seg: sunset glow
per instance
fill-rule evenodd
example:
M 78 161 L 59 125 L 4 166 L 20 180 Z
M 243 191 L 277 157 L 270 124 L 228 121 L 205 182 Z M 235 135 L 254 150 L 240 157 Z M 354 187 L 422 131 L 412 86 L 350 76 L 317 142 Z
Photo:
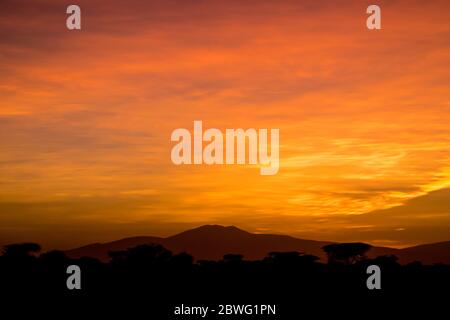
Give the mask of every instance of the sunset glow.
M 65 28 L 65 4 L 52 1 L 30 1 L 20 6 L 14 1 L 1 1 L 0 15 L 0 244 L 34 238 L 45 246 L 65 248 L 141 234 L 166 235 L 203 224 L 236 225 L 252 232 L 281 233 L 311 239 L 346 241 L 355 240 L 396 247 L 450 239 L 450 3 L 446 1 L 379 1 L 383 9 L 383 30 L 369 31 L 365 26 L 367 1 L 130 1 L 137 2 L 76 1 L 83 9 L 83 30 L 71 32 Z M 205 128 L 280 128 L 280 167 L 277 175 L 261 176 L 258 165 L 195 165 L 175 166 L 170 159 L 172 130 L 192 127 L 194 120 L 202 120 Z

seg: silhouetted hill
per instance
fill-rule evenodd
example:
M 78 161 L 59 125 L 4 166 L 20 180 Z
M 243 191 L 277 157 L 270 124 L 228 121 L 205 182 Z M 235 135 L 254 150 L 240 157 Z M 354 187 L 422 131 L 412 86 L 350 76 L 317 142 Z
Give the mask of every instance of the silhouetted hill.
M 401 250 L 396 254 L 399 258 L 401 262 L 406 261 L 420 261 L 424 263 L 434 263 L 439 262 L 443 263 L 450 264 L 450 241 L 436 243 L 420 245 L 406 248 Z
M 160 244 L 165 239 L 161 238 L 148 236 L 144 236 L 140 237 L 135 237 L 127 238 L 111 242 L 105 243 L 96 243 L 80 247 L 75 249 L 69 250 L 65 252 L 68 257 L 76 258 L 85 257 L 92 257 L 97 258 L 103 261 L 108 261 L 109 259 L 108 252 L 113 251 L 119 251 L 134 247 L 139 245 L 146 244 Z
M 362 228 L 354 228 L 349 236 L 352 241 L 359 241 L 363 239 L 367 239 L 368 234 L 373 239 L 384 239 L 399 243 L 436 243 L 450 240 L 450 188 L 444 188 L 427 193 L 423 195 L 408 199 L 403 204 L 392 207 L 368 212 L 363 214 L 353 215 L 346 215 L 343 219 L 347 224 L 354 225 L 370 225 L 370 229 Z
M 66 251 L 67 256 L 74 258 L 85 256 L 94 257 L 104 261 L 109 259 L 108 252 L 123 250 L 142 244 L 160 244 L 175 253 L 186 252 L 192 255 L 198 260 L 219 260 L 226 254 L 231 253 L 242 254 L 248 260 L 262 259 L 268 252 L 275 251 L 285 252 L 290 251 L 298 251 L 315 255 L 325 261 L 325 257 L 322 247 L 330 242 L 300 239 L 285 235 L 263 234 L 250 233 L 233 226 L 206 225 L 165 238 L 153 237 L 133 237 L 107 243 L 97 243 Z M 369 252 L 369 258 L 383 255 L 396 255 L 401 263 L 408 263 L 414 261 L 420 261 L 425 264 L 442 263 L 450 264 L 450 241 L 438 243 L 423 245 L 402 249 L 398 249 L 383 247 L 373 247 Z
M 250 260 L 257 259 L 261 259 L 266 256 L 268 252 L 275 251 L 299 251 L 316 255 L 323 255 L 321 247 L 330 243 L 328 242 L 316 241 L 299 239 L 284 235 L 258 234 L 254 234 L 244 231 L 233 226 L 226 227 L 215 225 L 207 225 L 195 229 L 189 230 L 168 238 L 162 244 L 176 252 L 180 252 L 184 251 L 189 253 L 199 260 L 207 259 L 214 260 L 221 259 L 224 254 L 231 253 L 243 254 L 246 259 Z

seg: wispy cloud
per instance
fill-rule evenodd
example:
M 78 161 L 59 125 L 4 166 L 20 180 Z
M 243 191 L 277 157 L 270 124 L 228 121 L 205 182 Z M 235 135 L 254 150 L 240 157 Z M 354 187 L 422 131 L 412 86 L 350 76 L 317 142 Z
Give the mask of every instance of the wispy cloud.
M 33 211 L 24 208 L 34 203 L 67 200 L 58 207 L 58 220 L 61 225 L 82 226 L 81 221 L 70 219 L 71 206 L 75 205 L 80 218 L 95 212 L 96 225 L 117 221 L 121 223 L 157 216 L 160 222 L 185 225 L 207 222 L 222 222 L 316 237 L 339 238 L 339 230 L 372 224 L 341 218 L 403 204 L 406 200 L 449 185 L 450 95 L 450 48 L 449 1 L 382 1 L 384 30 L 374 33 L 365 29 L 365 4 L 351 1 L 283 1 L 273 2 L 225 0 L 209 1 L 79 1 L 83 14 L 82 32 L 70 32 L 65 29 L 65 6 L 59 1 L 21 1 L 3 0 L 0 7 L 0 201 L 19 204 L 0 217 L 3 228 L 21 229 L 29 211 L 38 221 L 55 216 L 50 205 Z M 207 128 L 280 128 L 280 172 L 274 177 L 260 177 L 256 167 L 175 167 L 170 162 L 170 133 L 174 128 L 190 127 L 195 119 L 201 119 Z M 81 197 L 120 199 L 121 204 L 98 212 L 93 206 L 77 206 L 75 201 Z M 367 239 L 383 240 L 388 232 L 398 235 L 421 226 L 422 221 L 416 216 L 409 226 L 397 226 L 384 234 L 366 232 Z M 426 241 L 435 233 L 431 229 L 408 241 Z M 444 218 L 430 215 L 433 226 Z M 326 218 L 331 232 L 323 233 Z

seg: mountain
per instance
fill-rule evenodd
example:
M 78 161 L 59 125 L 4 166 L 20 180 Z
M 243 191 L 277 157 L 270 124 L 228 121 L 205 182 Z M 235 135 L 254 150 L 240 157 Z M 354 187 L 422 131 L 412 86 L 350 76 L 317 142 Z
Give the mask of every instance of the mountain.
M 69 257 L 76 258 L 85 256 L 94 257 L 104 261 L 109 259 L 108 252 L 123 250 L 142 244 L 160 244 L 175 253 L 186 252 L 193 256 L 198 260 L 218 260 L 228 253 L 242 253 L 247 260 L 263 259 L 270 251 L 298 251 L 319 256 L 324 262 L 326 258 L 321 248 L 331 242 L 298 239 L 290 236 L 269 234 L 258 234 L 250 233 L 232 226 L 206 225 L 165 238 L 153 237 L 133 237 L 107 243 L 97 243 L 70 250 L 65 252 Z M 420 261 L 425 264 L 442 263 L 450 264 L 450 241 L 438 243 L 423 245 L 401 249 L 382 247 L 373 247 L 369 252 L 369 257 L 395 254 L 401 263 L 408 263 L 414 261 Z
M 183 251 L 188 252 L 194 256 L 197 260 L 208 259 L 216 260 L 222 258 L 225 253 L 236 253 L 243 254 L 245 258 L 251 260 L 256 259 L 260 259 L 266 256 L 268 252 L 275 251 L 298 251 L 305 252 L 316 255 L 322 254 L 321 247 L 331 242 L 326 242 L 298 239 L 284 235 L 258 234 L 254 234 L 244 231 L 233 226 L 226 227 L 214 225 L 207 225 L 191 230 L 186 231 L 177 235 L 167 238 L 164 243 L 168 248 L 177 252 Z
M 436 243 L 420 245 L 402 249 L 396 254 L 399 257 L 400 261 L 421 261 L 426 264 L 427 263 L 443 263 L 450 264 L 450 241 Z
M 142 237 L 132 237 L 106 243 L 96 243 L 65 251 L 66 255 L 71 258 L 90 257 L 96 258 L 103 261 L 108 261 L 109 257 L 108 252 L 113 251 L 119 251 L 134 247 L 143 244 L 162 244 L 163 238 L 147 236 Z
M 109 259 L 108 252 L 122 250 L 133 247 L 140 244 L 160 244 L 175 253 L 183 252 L 187 252 L 192 255 L 198 260 L 207 260 L 205 259 L 217 260 L 222 258 L 224 254 L 231 253 L 236 253 L 243 254 L 246 259 L 260 259 L 266 256 L 268 252 L 275 251 L 299 251 L 312 254 L 319 256 L 324 256 L 321 247 L 331 242 L 327 242 L 299 239 L 284 235 L 259 234 L 255 234 L 244 231 L 233 226 L 206 225 L 165 238 L 151 237 L 133 237 L 107 243 L 97 243 L 66 251 L 66 253 L 69 257 L 78 258 L 84 256 L 94 257 L 106 261 Z
M 357 241 L 365 239 L 383 239 L 392 241 L 394 243 L 435 243 L 450 240 L 450 188 L 440 189 L 406 200 L 403 204 L 389 208 L 377 210 L 357 215 L 346 215 L 343 219 L 348 225 L 369 225 L 371 228 L 353 228 L 351 234 L 345 234 L 346 242 L 349 238 Z

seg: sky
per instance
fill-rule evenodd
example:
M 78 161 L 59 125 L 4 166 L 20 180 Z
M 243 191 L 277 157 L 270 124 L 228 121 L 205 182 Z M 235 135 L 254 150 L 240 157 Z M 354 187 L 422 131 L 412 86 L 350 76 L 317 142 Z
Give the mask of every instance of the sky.
M 318 240 L 361 241 L 396 247 L 450 240 L 450 2 L 442 0 L 420 1 L 378 1 L 382 11 L 382 30 L 370 31 L 366 27 L 368 1 L 296 1 L 178 0 L 124 1 L 82 0 L 71 3 L 53 0 L 0 0 L 0 244 L 34 240 L 49 248 L 65 248 L 137 235 L 165 236 L 203 224 L 235 225 L 252 232 L 277 233 Z M 172 131 L 178 128 L 193 130 L 194 119 L 203 121 L 203 128 L 278 128 L 280 132 L 280 169 L 277 175 L 261 177 L 258 166 L 242 165 L 215 166 L 199 165 L 176 166 L 170 161 Z M 82 30 L 66 30 L 66 8 L 70 3 L 81 6 Z

